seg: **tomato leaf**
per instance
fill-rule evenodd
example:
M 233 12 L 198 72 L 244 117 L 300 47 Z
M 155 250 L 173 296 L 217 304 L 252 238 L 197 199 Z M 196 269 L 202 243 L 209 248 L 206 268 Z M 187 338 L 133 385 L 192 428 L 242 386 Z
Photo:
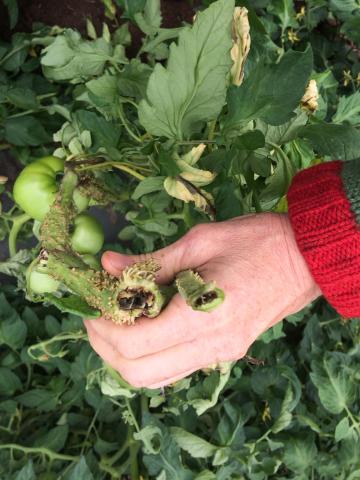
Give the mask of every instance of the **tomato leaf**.
M 341 125 L 321 123 L 319 124 L 308 125 L 302 128 L 299 133 L 299 136 L 308 139 L 311 143 L 314 149 L 320 154 L 329 156 L 333 159 L 348 160 L 352 160 L 359 157 L 360 145 L 360 131 L 349 125 Z
M 141 102 L 139 108 L 139 119 L 146 130 L 152 134 L 177 139 L 188 138 L 205 122 L 216 118 L 220 112 L 225 102 L 226 92 L 226 77 L 231 65 L 230 53 L 231 43 L 230 27 L 234 5 L 233 0 L 218 0 L 203 12 L 199 13 L 193 26 L 185 28 L 179 35 L 178 44 L 171 44 L 167 67 L 157 64 L 150 78 L 147 90 L 147 99 Z
M 53 295 L 49 294 L 44 295 L 45 300 L 56 306 L 59 310 L 65 313 L 71 313 L 86 318 L 97 318 L 101 315 L 86 303 L 83 299 L 75 295 L 71 295 L 67 297 L 58 298 Z
M 245 125 L 252 120 L 260 118 L 272 125 L 280 125 L 290 120 L 304 93 L 313 65 L 313 57 L 311 47 L 307 47 L 304 52 L 290 50 L 286 52 L 278 64 L 272 65 L 266 65 L 259 63 L 250 73 L 242 85 L 238 87 L 233 86 L 229 89 L 228 98 L 228 106 L 229 110 L 224 127 L 226 133 Z

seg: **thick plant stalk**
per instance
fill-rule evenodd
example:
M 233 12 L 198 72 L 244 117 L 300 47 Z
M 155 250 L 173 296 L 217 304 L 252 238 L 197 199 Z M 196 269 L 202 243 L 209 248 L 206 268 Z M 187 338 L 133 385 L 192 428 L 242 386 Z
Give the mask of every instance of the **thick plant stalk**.
M 134 324 L 135 319 L 143 315 L 150 317 L 154 317 L 159 314 L 162 308 L 167 301 L 170 293 L 169 289 L 158 286 L 154 280 L 159 267 L 153 260 L 138 263 L 126 268 L 118 279 L 105 272 L 92 269 L 71 249 L 69 230 L 75 215 L 72 200 L 73 192 L 77 184 L 77 175 L 72 171 L 67 171 L 63 179 L 61 189 L 55 202 L 46 217 L 41 228 L 41 237 L 43 248 L 40 257 L 42 263 L 46 263 L 47 273 L 54 278 L 64 284 L 74 293 L 81 297 L 91 306 L 100 311 L 105 318 L 110 319 L 116 323 Z
M 176 285 L 179 292 L 189 306 L 195 310 L 208 312 L 219 306 L 224 300 L 225 296 L 223 290 L 217 288 L 214 282 L 205 283 L 204 281 L 198 273 L 190 270 L 187 270 L 179 273 L 176 278 Z

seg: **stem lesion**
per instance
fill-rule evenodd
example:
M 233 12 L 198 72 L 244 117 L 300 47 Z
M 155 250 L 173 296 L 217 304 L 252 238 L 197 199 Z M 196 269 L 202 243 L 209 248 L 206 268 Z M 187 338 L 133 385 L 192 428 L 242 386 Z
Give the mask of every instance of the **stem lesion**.
M 104 271 L 96 271 L 84 263 L 82 259 L 71 247 L 69 231 L 73 219 L 76 214 L 73 202 L 73 193 L 78 183 L 78 177 L 73 167 L 65 171 L 60 190 L 55 202 L 45 218 L 40 231 L 40 235 L 42 242 L 42 260 L 46 262 L 47 273 L 68 287 L 70 291 L 82 298 L 93 308 L 100 311 L 103 316 L 117 323 L 133 324 L 135 319 L 143 315 L 152 318 L 158 315 L 169 297 L 167 290 L 156 284 L 156 273 L 159 268 L 158 264 L 151 259 L 125 268 L 120 277 L 114 277 Z

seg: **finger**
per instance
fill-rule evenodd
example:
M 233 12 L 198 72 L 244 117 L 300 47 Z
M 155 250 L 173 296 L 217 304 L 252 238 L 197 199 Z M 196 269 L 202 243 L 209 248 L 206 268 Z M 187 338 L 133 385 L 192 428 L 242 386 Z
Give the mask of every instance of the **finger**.
M 210 260 L 216 254 L 218 249 L 221 244 L 220 238 L 224 235 L 218 224 L 203 224 L 191 229 L 187 234 L 175 243 L 156 252 L 150 254 L 138 255 L 125 255 L 110 251 L 104 253 L 102 257 L 102 263 L 104 268 L 111 274 L 115 276 L 120 275 L 123 269 L 127 266 L 135 262 L 145 260 L 149 258 L 155 259 L 161 267 L 157 279 L 159 283 L 170 283 L 178 272 L 184 270 L 191 268 L 196 268 Z
M 199 336 L 211 332 L 225 324 L 229 320 L 228 304 L 225 297 L 225 302 L 212 312 L 201 312 L 192 310 L 177 293 L 169 304 L 159 316 L 153 319 L 142 317 L 136 320 L 135 324 L 131 326 L 125 325 L 119 325 L 103 318 L 84 321 L 87 327 L 89 323 L 97 333 L 123 356 L 129 359 L 133 359 L 158 352 L 182 343 L 194 341 Z
M 146 388 L 151 389 L 158 389 L 162 387 L 170 386 L 176 382 L 177 382 L 190 375 L 199 369 L 192 369 L 190 370 L 182 373 L 173 377 L 164 380 L 158 383 L 152 384 L 147 386 Z
M 105 341 L 90 327 L 88 330 L 90 342 L 96 352 L 108 363 L 122 375 L 122 377 L 132 385 L 136 387 L 162 386 L 170 383 L 175 379 L 181 378 L 201 368 L 204 368 L 211 364 L 226 361 L 235 360 L 234 356 L 229 354 L 225 348 L 226 338 L 219 336 L 206 336 L 194 342 L 187 342 L 155 354 L 132 360 L 127 359 L 123 357 Z

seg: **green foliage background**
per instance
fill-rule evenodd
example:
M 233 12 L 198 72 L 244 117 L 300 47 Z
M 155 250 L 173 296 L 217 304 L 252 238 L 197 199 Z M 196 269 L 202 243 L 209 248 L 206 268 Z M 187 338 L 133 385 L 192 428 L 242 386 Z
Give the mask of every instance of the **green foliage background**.
M 252 44 L 243 84 L 238 88 L 219 83 L 215 102 L 205 96 L 221 74 L 214 48 L 226 40 L 221 36 L 205 41 L 200 32 L 163 29 L 157 0 L 117 1 L 117 6 L 108 0 L 104 2 L 109 16 L 116 6 L 124 9 L 124 18 L 136 23 L 146 36 L 139 57 L 128 61 L 124 48 L 131 40 L 126 26 L 98 36 L 89 21 L 87 40 L 74 31 L 44 26 L 29 34 L 15 33 L 10 43 L 0 43 L 0 148 L 7 149 L 25 164 L 58 148 L 57 154 L 100 154 L 120 173 L 106 179 L 121 187 L 124 200 L 114 207 L 125 214 L 130 224 L 118 234 L 121 242 L 110 247 L 127 252 L 151 251 L 174 241 L 194 224 L 208 220 L 204 213 L 167 195 L 163 187 L 164 179 L 180 173 L 173 152 L 185 153 L 204 138 L 210 143 L 199 167 L 217 172 L 217 178 L 206 190 L 213 195 L 218 221 L 254 211 L 284 210 L 284 196 L 295 172 L 316 163 L 336 158 L 347 161 L 360 156 L 360 92 L 360 5 L 358 0 L 308 0 L 302 3 L 285 0 L 236 2 L 249 8 Z M 0 299 L 0 479 L 5 480 L 62 479 L 68 480 L 136 478 L 166 480 L 290 479 L 353 480 L 360 478 L 359 325 L 357 319 L 344 323 L 323 299 L 288 319 L 260 337 L 248 353 L 258 361 L 241 360 L 229 370 L 198 373 L 162 391 L 134 390 L 103 364 L 89 346 L 79 315 L 61 314 L 53 307 L 27 301 L 23 293 L 25 267 L 37 253 L 36 248 L 20 251 L 0 265 L 0 272 L 17 277 L 18 286 L 2 284 Z M 319 108 L 314 115 L 305 114 L 298 106 L 309 78 L 316 79 L 320 90 Z M 15 207 L 0 214 L 0 239 L 7 239 L 18 211 Z M 209 55 L 192 59 L 188 52 L 203 40 Z M 21 233 L 24 239 L 37 233 L 38 225 L 27 224 Z M 169 56 L 169 43 L 181 36 L 179 47 L 172 47 L 168 67 L 160 66 Z M 16 24 L 16 2 L 8 1 L 12 25 Z M 198 77 L 192 77 L 199 58 L 204 61 Z M 175 100 L 169 116 L 170 103 L 165 93 Z M 160 85 L 163 95 L 157 96 L 155 87 Z M 184 83 L 182 73 L 195 84 Z

